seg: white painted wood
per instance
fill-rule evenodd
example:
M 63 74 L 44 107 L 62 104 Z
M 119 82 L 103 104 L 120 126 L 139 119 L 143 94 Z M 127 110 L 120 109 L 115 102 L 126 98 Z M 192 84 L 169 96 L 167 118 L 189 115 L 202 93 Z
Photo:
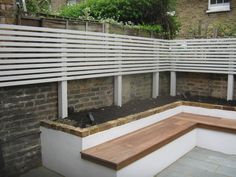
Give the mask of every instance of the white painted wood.
M 171 71 L 170 86 L 170 95 L 172 96 L 176 96 L 176 72 L 172 71 Z
M 229 74 L 228 76 L 227 89 L 227 100 L 233 100 L 234 90 L 234 75 L 233 74 Z
M 48 73 L 39 74 L 25 75 L 17 75 L 13 77 L 11 76 L 6 76 L 0 77 L 0 81 L 4 81 L 8 82 L 6 81 L 18 80 L 33 79 L 51 78 L 55 77 L 53 78 L 62 77 L 63 75 L 63 73 L 59 72 L 61 73 L 52 73 L 54 74 Z
M 62 82 L 58 82 L 58 112 L 59 118 L 64 118 L 68 117 L 68 106 L 67 91 L 67 81 L 60 81 Z
M 122 76 L 120 75 L 116 76 L 114 78 L 114 103 L 116 106 L 120 106 L 121 108 L 122 104 Z
M 122 38 L 134 39 L 138 39 L 146 41 L 152 41 L 154 40 L 150 38 L 138 37 L 134 36 L 130 36 L 114 34 L 105 33 L 97 32 L 80 31 L 74 30 L 68 30 L 51 28 L 47 28 L 39 27 L 41 28 L 35 27 L 23 26 L 17 25 L 13 25 L 1 24 L 0 27 L 0 29 L 6 29 L 19 30 L 26 31 L 31 32 L 29 31 L 44 32 L 49 32 L 62 34 L 61 33 L 69 34 L 84 35 L 86 32 L 86 35 L 91 35 L 96 37 L 97 36 L 104 36 Z M 165 40 L 158 39 L 154 39 L 157 41 L 163 41 Z
M 55 82 L 62 80 L 70 80 L 82 78 L 87 78 L 107 76 L 114 76 L 128 74 L 148 73 L 168 71 L 183 72 L 198 72 L 207 73 L 236 74 L 235 60 L 236 52 L 236 38 L 216 39 L 171 40 L 157 39 L 102 33 L 55 29 L 32 27 L 0 24 L 0 30 L 1 34 L 0 39 L 0 87 L 5 86 L 18 85 L 32 83 Z M 122 59 L 122 63 L 118 62 Z
M 154 72 L 153 75 L 152 91 L 152 98 L 157 98 L 155 97 L 159 96 L 159 72 Z

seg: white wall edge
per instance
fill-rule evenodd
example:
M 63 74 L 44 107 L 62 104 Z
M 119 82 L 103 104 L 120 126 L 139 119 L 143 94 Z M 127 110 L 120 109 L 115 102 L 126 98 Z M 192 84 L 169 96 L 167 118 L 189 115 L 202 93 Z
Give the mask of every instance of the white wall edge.
M 236 120 L 236 111 L 232 111 L 216 109 L 211 109 L 199 107 L 189 106 L 182 106 L 184 105 L 180 106 L 182 110 L 182 112 L 196 114 L 200 115 L 211 116 L 220 118 L 231 119 Z
M 154 115 L 135 121 L 116 127 L 100 132 L 97 133 L 86 137 L 82 138 L 82 149 L 86 149 L 90 147 L 92 147 L 105 142 L 121 136 L 132 132 L 145 127 L 153 124 L 160 121 L 180 113 L 182 112 L 182 108 L 180 107 L 175 107 L 177 108 L 170 109 Z
M 211 130 L 199 128 L 197 128 L 197 146 L 207 149 L 223 153 L 225 154 L 236 155 L 236 134 Z

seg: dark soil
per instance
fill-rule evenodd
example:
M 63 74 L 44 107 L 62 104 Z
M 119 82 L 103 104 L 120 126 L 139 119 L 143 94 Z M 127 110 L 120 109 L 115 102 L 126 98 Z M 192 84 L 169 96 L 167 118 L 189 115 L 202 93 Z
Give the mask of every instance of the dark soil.
M 155 99 L 136 100 L 130 101 L 126 103 L 121 107 L 115 106 L 110 106 L 97 109 L 88 110 L 84 111 L 78 112 L 69 111 L 69 117 L 65 119 L 58 119 L 57 121 L 69 124 L 74 126 L 83 128 L 89 126 L 97 124 L 99 124 L 122 117 L 145 111 L 149 109 L 158 107 L 177 101 L 183 100 L 187 101 L 191 101 L 207 103 L 217 104 L 221 105 L 236 106 L 236 100 L 232 101 L 228 101 L 224 99 L 221 99 L 212 97 L 208 97 L 190 96 L 183 95 L 181 96 L 172 97 L 170 96 L 160 96 Z M 90 113 L 90 117 L 94 118 L 94 121 L 88 118 Z

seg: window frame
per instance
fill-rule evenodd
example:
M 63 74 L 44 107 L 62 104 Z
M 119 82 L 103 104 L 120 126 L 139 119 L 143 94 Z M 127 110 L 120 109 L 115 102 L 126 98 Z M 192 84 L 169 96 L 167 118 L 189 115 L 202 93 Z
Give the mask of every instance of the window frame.
M 208 0 L 208 10 L 206 11 L 207 13 L 220 12 L 230 11 L 230 0 L 229 2 L 225 2 L 221 3 L 211 4 L 211 0 Z

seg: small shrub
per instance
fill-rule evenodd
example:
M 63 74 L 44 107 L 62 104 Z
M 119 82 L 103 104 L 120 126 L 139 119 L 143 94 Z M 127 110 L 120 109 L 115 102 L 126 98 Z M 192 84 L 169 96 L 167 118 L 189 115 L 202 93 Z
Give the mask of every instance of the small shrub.
M 26 5 L 28 13 L 32 14 L 43 13 L 47 14 L 50 13 L 50 8 L 51 0 L 26 0 Z

